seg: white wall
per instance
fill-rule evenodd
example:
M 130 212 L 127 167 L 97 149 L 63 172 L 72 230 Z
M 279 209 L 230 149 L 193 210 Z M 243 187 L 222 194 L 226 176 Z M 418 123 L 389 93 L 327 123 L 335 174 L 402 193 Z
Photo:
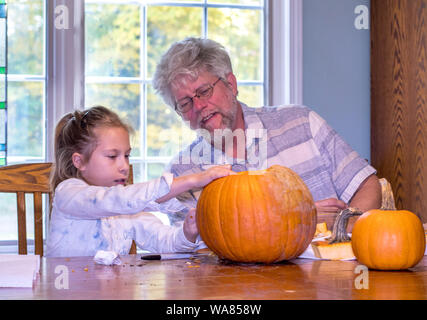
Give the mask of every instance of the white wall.
M 355 26 L 355 19 L 360 15 L 355 13 L 355 8 L 360 5 L 370 6 L 370 0 L 303 0 L 303 103 L 319 113 L 363 158 L 370 159 L 370 40 L 369 29 L 358 30 Z

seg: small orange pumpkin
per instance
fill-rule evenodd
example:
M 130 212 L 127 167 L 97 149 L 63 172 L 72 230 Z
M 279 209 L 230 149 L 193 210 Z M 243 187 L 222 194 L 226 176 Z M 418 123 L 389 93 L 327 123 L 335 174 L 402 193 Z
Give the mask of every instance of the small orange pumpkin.
M 421 220 L 414 213 L 404 210 L 385 210 L 377 209 L 368 211 L 361 215 L 355 223 L 352 233 L 352 249 L 358 261 L 363 264 L 372 269 L 385 270 L 397 270 L 406 269 L 414 266 L 423 258 L 426 244 L 424 229 Z
M 220 257 L 239 262 L 253 263 L 257 262 L 270 263 L 291 259 L 300 255 L 309 245 L 314 235 L 316 227 L 316 210 L 311 193 L 301 178 L 290 169 L 275 165 L 265 170 L 244 172 L 215 180 L 204 188 L 197 204 L 197 222 L 201 237 L 209 248 Z

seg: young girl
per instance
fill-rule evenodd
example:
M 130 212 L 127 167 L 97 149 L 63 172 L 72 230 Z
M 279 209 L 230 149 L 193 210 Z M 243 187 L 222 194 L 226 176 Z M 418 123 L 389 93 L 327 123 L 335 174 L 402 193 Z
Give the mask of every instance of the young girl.
M 65 115 L 57 125 L 55 133 L 55 162 L 51 179 L 52 188 L 55 192 L 47 244 L 46 256 L 82 256 L 95 255 L 98 250 L 111 250 L 123 255 L 128 254 L 133 240 L 143 249 L 154 252 L 192 251 L 200 244 L 196 240 L 198 233 L 195 217 L 195 210 L 191 209 L 181 227 L 164 225 L 155 215 L 140 211 L 161 211 L 167 213 L 175 212 L 186 209 L 175 197 L 183 192 L 196 187 L 202 187 L 213 180 L 233 173 L 228 166 L 218 166 L 200 173 L 174 178 L 172 174 L 165 174 L 160 178 L 142 183 L 126 185 L 129 172 L 129 157 L 131 149 L 129 139 L 130 127 L 123 123 L 116 114 L 104 107 L 98 106 L 83 112 L 79 111 Z

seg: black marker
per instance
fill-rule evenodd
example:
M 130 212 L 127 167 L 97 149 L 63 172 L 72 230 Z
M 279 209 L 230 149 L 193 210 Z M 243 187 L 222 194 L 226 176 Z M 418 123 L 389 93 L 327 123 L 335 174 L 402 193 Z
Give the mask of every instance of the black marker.
M 192 257 L 193 256 L 192 254 L 174 253 L 166 253 L 162 254 L 146 254 L 141 256 L 141 259 L 144 260 L 164 260 L 183 259 L 187 259 Z

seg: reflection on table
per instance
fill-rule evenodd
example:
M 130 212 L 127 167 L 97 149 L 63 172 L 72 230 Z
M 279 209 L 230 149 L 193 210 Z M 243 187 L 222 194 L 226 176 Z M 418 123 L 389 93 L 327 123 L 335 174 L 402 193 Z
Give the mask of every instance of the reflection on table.
M 141 260 L 139 254 L 122 257 L 122 265 L 108 266 L 95 264 L 92 257 L 56 258 L 42 258 L 40 276 L 35 282 L 33 288 L 0 288 L 0 299 L 149 299 L 186 300 L 221 299 L 250 300 L 315 299 L 427 299 L 427 260 L 426 256 L 415 268 L 404 271 L 381 271 L 367 270 L 356 261 L 335 261 L 300 259 L 270 265 L 256 264 L 239 264 L 219 260 L 215 255 L 207 253 L 190 259 L 154 261 Z

